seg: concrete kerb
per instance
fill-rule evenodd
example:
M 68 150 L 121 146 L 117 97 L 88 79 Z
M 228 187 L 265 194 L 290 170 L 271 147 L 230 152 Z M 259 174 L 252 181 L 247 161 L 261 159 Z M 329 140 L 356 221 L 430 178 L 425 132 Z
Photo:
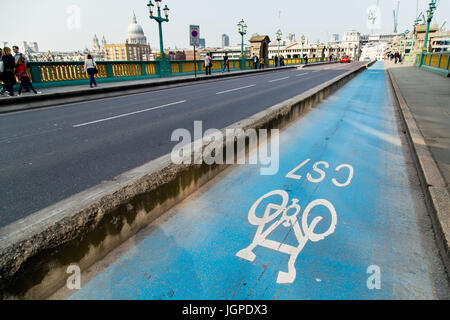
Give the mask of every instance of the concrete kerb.
M 437 244 L 441 254 L 447 273 L 447 275 L 450 279 L 450 196 L 444 179 L 430 151 L 411 111 L 396 81 L 388 67 L 387 71 L 397 99 L 402 119 L 404 123 L 406 130 L 407 139 L 412 149 L 415 162 L 430 214 L 436 236 Z
M 83 192 L 0 229 L 0 299 L 39 299 L 46 298 L 65 285 L 68 276 L 66 270 L 69 265 L 76 264 L 84 270 L 107 255 L 110 251 L 122 243 L 225 169 L 229 165 L 176 165 L 172 163 L 169 154 Z M 226 129 L 261 129 L 284 128 L 338 89 L 372 63 L 369 63 L 333 79 L 300 95 L 276 105 L 223 129 L 224 137 L 224 153 L 226 149 Z M 204 142 L 202 148 L 211 145 Z
M 118 82 L 116 86 L 89 88 L 73 91 L 44 94 L 0 99 L 0 114 L 54 106 L 72 103 L 96 100 L 104 98 L 121 96 L 128 94 L 147 92 L 190 85 L 196 83 L 219 81 L 228 78 L 248 76 L 260 73 L 280 71 L 285 70 L 299 68 L 294 65 L 284 67 L 270 68 L 259 70 L 250 70 L 227 73 L 218 73 L 208 76 L 200 75 L 197 77 L 190 76 L 189 78 L 181 77 L 173 77 L 161 80 L 161 78 L 154 78 L 152 82 L 146 82 L 143 80 L 139 83 Z

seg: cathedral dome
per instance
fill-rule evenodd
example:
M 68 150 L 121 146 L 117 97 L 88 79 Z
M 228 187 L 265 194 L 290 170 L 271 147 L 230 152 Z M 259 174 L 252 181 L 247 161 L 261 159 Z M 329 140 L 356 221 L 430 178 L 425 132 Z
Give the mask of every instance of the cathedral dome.
M 137 21 L 135 13 L 133 13 L 133 19 L 132 24 L 128 27 L 127 42 L 130 44 L 140 44 L 144 45 L 147 44 L 147 39 L 144 33 L 143 29 L 141 25 L 137 24 Z

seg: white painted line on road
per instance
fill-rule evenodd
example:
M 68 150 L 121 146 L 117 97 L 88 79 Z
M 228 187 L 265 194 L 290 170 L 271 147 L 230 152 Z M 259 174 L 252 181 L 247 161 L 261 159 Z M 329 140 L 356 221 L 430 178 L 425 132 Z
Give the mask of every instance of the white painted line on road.
M 282 78 L 269 81 L 270 82 L 274 82 L 284 80 L 289 78 L 290 77 L 286 77 Z
M 303 76 L 303 75 L 307 75 L 309 73 L 302 73 L 297 75 L 296 76 L 296 77 Z
M 314 72 L 318 72 L 322 70 L 313 70 L 315 71 L 311 71 Z
M 254 84 L 252 85 L 246 86 L 237 88 L 224 91 L 216 93 L 216 95 L 218 95 L 231 92 L 244 89 L 256 86 L 256 84 Z
M 188 100 L 183 100 L 181 101 L 180 101 L 164 105 L 156 107 L 154 107 L 142 110 L 124 114 L 119 115 L 112 117 L 102 119 L 85 123 L 75 125 L 72 127 L 76 128 L 93 124 L 97 123 L 111 120 L 137 114 L 154 110 L 164 108 L 170 106 L 177 105 L 183 103 L 184 103 Z

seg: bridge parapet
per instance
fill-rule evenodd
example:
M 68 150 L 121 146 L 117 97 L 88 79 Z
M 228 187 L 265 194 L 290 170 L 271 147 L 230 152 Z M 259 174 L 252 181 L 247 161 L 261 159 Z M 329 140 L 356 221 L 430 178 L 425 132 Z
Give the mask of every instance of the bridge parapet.
M 417 67 L 441 74 L 447 77 L 450 77 L 450 53 L 427 53 L 423 55 L 423 63 L 421 66 L 421 59 L 422 55 L 417 55 L 415 63 Z
M 88 74 L 84 71 L 84 62 L 28 62 L 28 73 L 36 88 L 55 87 L 87 84 L 86 82 L 89 78 Z M 160 61 L 98 61 L 97 64 L 98 73 L 95 78 L 102 80 L 99 82 L 113 82 L 164 77 L 160 72 Z M 182 61 L 171 61 L 171 76 L 186 75 L 191 75 L 195 73 L 195 69 L 199 73 L 206 71 L 202 60 L 184 60 Z M 253 62 L 249 59 L 244 59 L 244 65 L 241 69 L 240 59 L 230 59 L 229 64 L 231 71 L 254 69 Z M 294 59 L 285 59 L 285 66 L 297 65 L 301 65 L 305 63 L 304 59 L 300 58 Z M 212 72 L 220 72 L 223 68 L 223 60 L 213 60 Z M 307 63 L 312 63 L 329 62 L 329 58 L 310 58 Z M 275 60 L 269 59 L 269 67 L 275 67 Z

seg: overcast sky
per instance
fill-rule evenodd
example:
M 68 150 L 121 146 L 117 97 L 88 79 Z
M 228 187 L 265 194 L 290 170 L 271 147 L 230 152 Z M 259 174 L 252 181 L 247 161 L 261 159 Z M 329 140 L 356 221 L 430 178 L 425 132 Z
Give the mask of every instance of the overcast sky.
M 271 0 L 191 0 L 163 0 L 163 5 L 167 4 L 171 10 L 169 23 L 163 23 L 163 30 L 165 47 L 187 48 L 189 44 L 188 36 L 189 24 L 201 25 L 201 38 L 206 38 L 206 46 L 221 46 L 221 36 L 224 32 L 230 36 L 231 45 L 236 45 L 241 41 L 235 25 L 243 18 L 248 26 L 248 36 L 255 33 L 266 34 L 273 38 L 276 31 L 280 28 L 284 34 L 295 33 L 298 40 L 303 33 L 314 42 L 318 40 L 327 41 L 332 34 L 338 33 L 342 36 L 348 30 L 355 29 L 363 33 L 370 33 L 367 27 L 367 8 L 379 1 L 381 9 L 381 33 L 389 33 L 393 31 L 393 10 L 398 0 Z M 20 0 L 20 10 L 17 1 L 2 1 L 2 17 L 0 21 L 0 41 L 14 42 L 19 41 L 37 41 L 41 51 L 52 50 L 75 50 L 92 47 L 92 39 L 95 33 L 100 39 L 104 35 L 108 43 L 124 43 L 129 25 L 134 11 L 152 47 L 158 48 L 159 44 L 157 22 L 148 20 L 147 0 Z M 399 31 L 411 30 L 416 13 L 416 0 L 400 0 Z M 435 21 L 441 25 L 444 21 L 448 21 L 447 30 L 450 23 L 450 0 L 440 0 Z M 419 0 L 419 11 L 424 11 L 429 0 Z M 77 7 L 81 13 L 77 19 Z

